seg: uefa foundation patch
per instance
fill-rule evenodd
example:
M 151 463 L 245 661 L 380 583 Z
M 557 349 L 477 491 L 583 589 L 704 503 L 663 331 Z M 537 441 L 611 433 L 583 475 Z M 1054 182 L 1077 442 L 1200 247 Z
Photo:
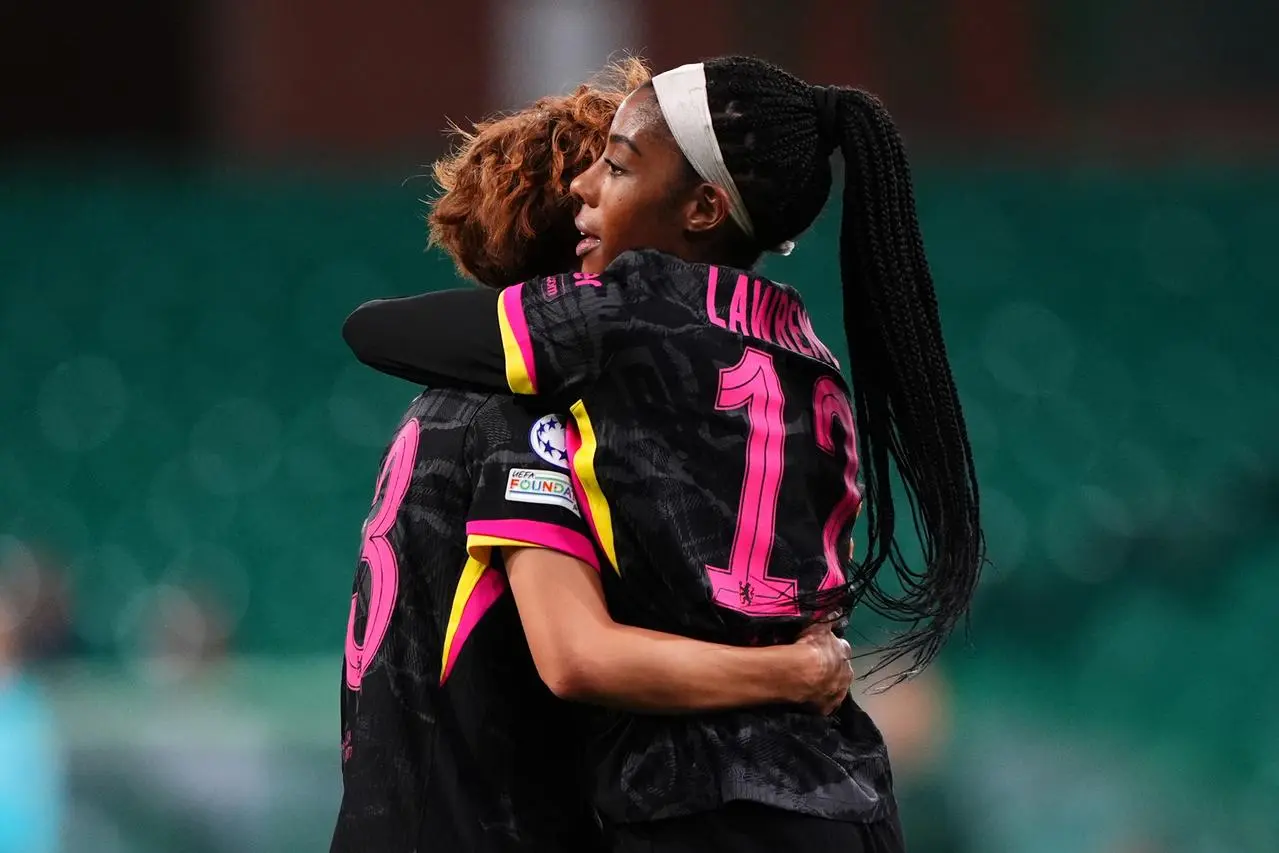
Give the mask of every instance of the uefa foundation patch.
M 580 512 L 569 476 L 556 472 L 523 468 L 516 468 L 509 471 L 505 497 L 507 501 L 541 504 L 562 507 L 580 516 Z

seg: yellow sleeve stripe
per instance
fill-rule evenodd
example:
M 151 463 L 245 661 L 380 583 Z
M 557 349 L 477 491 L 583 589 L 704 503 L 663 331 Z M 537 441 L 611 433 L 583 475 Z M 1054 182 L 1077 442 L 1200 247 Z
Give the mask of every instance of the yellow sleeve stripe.
M 581 443 L 573 457 L 573 469 L 586 502 L 586 515 L 596 539 L 615 572 L 620 573 L 616 552 L 610 508 L 600 486 L 595 467 L 595 459 L 598 447 L 596 435 L 584 403 L 580 400 L 569 409 L 576 423 Z
M 468 559 L 460 578 L 452 603 L 449 620 L 445 634 L 442 653 L 440 683 L 444 683 L 450 674 L 463 647 L 482 617 L 508 588 L 504 574 L 486 565 L 488 560 L 482 561 L 472 558 Z
M 538 393 L 532 344 L 522 304 L 522 284 L 503 289 L 498 302 L 498 317 L 503 346 L 507 382 L 513 394 L 532 395 Z

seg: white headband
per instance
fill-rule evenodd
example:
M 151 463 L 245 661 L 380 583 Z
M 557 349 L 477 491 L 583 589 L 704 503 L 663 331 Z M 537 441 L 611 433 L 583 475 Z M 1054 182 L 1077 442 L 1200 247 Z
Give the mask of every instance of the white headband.
M 714 131 L 707 96 L 707 87 L 704 63 L 691 63 L 669 70 L 653 77 L 652 81 L 659 107 L 679 148 L 697 173 L 702 179 L 723 189 L 728 196 L 730 216 L 748 237 L 754 237 L 754 227 L 736 185 L 724 162 L 721 149 Z M 790 254 L 795 243 L 788 241 L 774 250 L 784 255 Z

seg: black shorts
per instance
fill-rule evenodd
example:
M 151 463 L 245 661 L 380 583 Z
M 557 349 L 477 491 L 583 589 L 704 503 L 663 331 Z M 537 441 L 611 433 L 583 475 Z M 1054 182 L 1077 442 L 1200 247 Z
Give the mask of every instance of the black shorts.
M 897 815 L 872 823 L 857 823 L 828 820 L 748 802 L 734 802 L 716 810 L 683 817 L 612 827 L 611 853 L 776 853 L 799 850 L 803 853 L 904 853 L 905 848 Z

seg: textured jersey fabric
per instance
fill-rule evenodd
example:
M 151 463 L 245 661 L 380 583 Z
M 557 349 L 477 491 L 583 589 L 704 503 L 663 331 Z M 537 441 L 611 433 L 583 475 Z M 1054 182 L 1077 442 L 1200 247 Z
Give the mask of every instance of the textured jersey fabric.
M 599 843 L 598 826 L 588 801 L 580 757 L 583 708 L 556 700 L 538 678 L 495 549 L 506 543 L 558 549 L 598 566 L 597 554 L 574 497 L 564 457 L 564 433 L 559 416 L 508 396 L 439 389 L 422 394 L 410 407 L 384 458 L 363 536 L 350 613 L 342 686 L 342 746 L 344 793 L 331 850 L 395 853 L 424 850 L 491 851 L 594 850 Z
M 581 508 L 604 555 L 603 575 L 611 613 L 619 621 L 696 638 L 742 645 L 789 641 L 819 610 L 852 604 L 856 591 L 847 588 L 851 532 L 860 506 L 855 431 L 849 395 L 838 364 L 814 330 L 798 292 L 749 271 L 690 263 L 653 251 L 625 252 L 600 276 L 575 273 L 530 280 L 500 293 L 458 291 L 375 303 L 351 318 L 367 335 L 385 323 L 415 330 L 380 346 L 352 347 L 370 364 L 392 364 L 397 375 L 505 387 L 571 412 L 572 472 Z M 641 821 L 690 814 L 741 799 L 826 818 L 872 821 L 895 811 L 883 738 L 851 699 L 833 720 L 782 707 L 688 717 L 619 715 L 596 742 L 596 807 L 611 822 Z

